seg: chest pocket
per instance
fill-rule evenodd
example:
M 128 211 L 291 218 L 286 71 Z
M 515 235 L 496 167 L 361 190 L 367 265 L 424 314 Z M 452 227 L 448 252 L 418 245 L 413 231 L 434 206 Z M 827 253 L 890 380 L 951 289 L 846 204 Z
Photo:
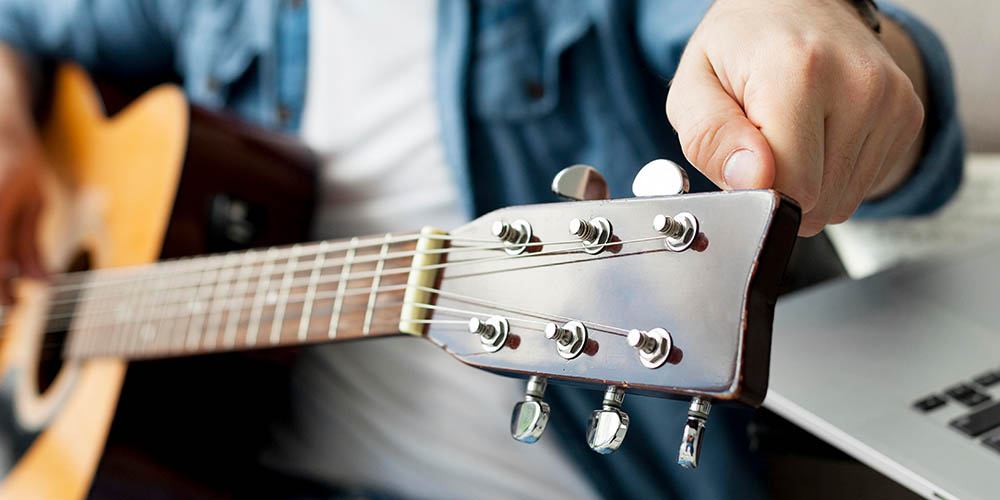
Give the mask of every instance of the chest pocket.
M 180 47 L 178 65 L 184 79 L 187 92 L 196 103 L 212 107 L 220 107 L 227 105 L 233 86 L 246 76 L 261 51 L 253 29 L 252 9 L 235 2 L 219 2 L 210 6 L 199 9 L 192 14 Z
M 591 21 L 584 8 L 585 2 L 554 1 L 544 4 L 516 1 L 485 2 L 480 7 L 474 21 L 474 35 L 470 65 L 470 112 L 473 117 L 486 121 L 522 121 L 544 116 L 552 112 L 558 104 L 560 88 L 560 60 L 563 54 L 583 37 L 591 27 Z

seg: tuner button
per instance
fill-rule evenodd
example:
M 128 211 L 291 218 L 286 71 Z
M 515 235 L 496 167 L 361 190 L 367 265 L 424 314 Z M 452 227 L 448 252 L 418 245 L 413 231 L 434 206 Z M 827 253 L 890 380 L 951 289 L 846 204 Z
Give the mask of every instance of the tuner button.
M 701 397 L 694 397 L 690 404 L 678 456 L 678 464 L 685 468 L 696 468 L 698 464 L 706 423 L 711 407 L 711 401 Z
M 587 437 L 588 444 L 593 451 L 602 454 L 610 454 L 619 448 L 625 437 L 629 424 L 629 417 L 621 408 L 624 397 L 624 389 L 617 386 L 608 386 L 603 399 L 601 409 L 593 411 L 589 419 Z
M 685 170 L 674 162 L 663 159 L 656 159 L 644 165 L 635 176 L 632 187 L 633 194 L 637 197 L 677 195 L 687 193 L 690 187 L 688 178 Z
M 665 235 L 664 244 L 670 250 L 676 252 L 680 252 L 690 248 L 698 233 L 699 229 L 699 224 L 697 218 L 692 214 L 688 212 L 682 212 L 673 217 L 661 214 L 654 216 L 653 223 L 653 229 L 658 232 Z
M 515 440 L 526 443 L 533 443 L 537 441 L 546 428 L 550 412 L 549 405 L 542 400 L 547 384 L 547 378 L 536 376 L 531 376 L 528 381 L 526 393 L 523 401 L 516 403 L 511 418 L 511 435 Z
M 609 190 L 606 180 L 595 168 L 587 165 L 573 165 L 562 170 L 554 177 L 551 188 L 554 193 L 564 198 L 580 201 L 585 200 L 601 200 L 609 198 Z

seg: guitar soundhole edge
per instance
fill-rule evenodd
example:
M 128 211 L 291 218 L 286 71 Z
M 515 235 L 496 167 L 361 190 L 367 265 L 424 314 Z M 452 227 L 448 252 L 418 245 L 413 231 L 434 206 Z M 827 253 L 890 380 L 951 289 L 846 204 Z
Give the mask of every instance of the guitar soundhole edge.
M 63 368 L 63 359 L 62 354 L 72 317 L 75 312 L 78 296 L 82 290 L 76 287 L 54 292 L 52 296 L 51 307 L 44 325 L 36 374 L 38 394 L 43 396 Z M 91 270 L 91 256 L 85 251 L 81 251 L 74 258 L 71 263 L 65 271 L 70 273 Z

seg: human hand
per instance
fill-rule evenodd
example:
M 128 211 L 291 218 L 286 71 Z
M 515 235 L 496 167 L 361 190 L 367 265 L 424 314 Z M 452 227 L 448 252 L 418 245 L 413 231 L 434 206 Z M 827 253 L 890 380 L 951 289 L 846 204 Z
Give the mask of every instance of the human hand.
M 863 200 L 889 192 L 905 179 L 919 155 L 923 118 L 924 75 L 916 48 L 898 26 L 884 18 L 882 40 L 863 22 L 854 7 L 844 0 L 719 0 L 711 7 L 688 43 L 672 83 L 666 103 L 666 114 L 677 131 L 687 160 L 723 189 L 774 188 L 796 200 L 804 212 L 799 234 L 808 237 L 821 231 L 826 224 L 843 222 L 851 216 Z
M 41 170 L 43 162 L 42 148 L 29 112 L 30 100 L 23 94 L 22 87 L 9 84 L 20 70 L 8 50 L 0 48 L 0 108 L 0 156 L 0 303 L 10 304 L 13 300 L 12 280 L 18 277 L 30 277 L 43 278 L 45 273 L 37 246 L 37 228 L 42 206 L 41 181 Z

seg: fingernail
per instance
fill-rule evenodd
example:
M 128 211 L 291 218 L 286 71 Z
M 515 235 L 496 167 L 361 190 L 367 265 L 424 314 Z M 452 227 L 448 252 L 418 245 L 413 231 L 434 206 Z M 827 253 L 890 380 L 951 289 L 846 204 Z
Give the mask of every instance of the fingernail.
M 724 166 L 723 175 L 725 181 L 729 188 L 734 189 L 750 189 L 754 187 L 754 182 L 757 176 L 757 166 L 756 157 L 752 151 L 745 149 L 740 149 L 731 154 Z

